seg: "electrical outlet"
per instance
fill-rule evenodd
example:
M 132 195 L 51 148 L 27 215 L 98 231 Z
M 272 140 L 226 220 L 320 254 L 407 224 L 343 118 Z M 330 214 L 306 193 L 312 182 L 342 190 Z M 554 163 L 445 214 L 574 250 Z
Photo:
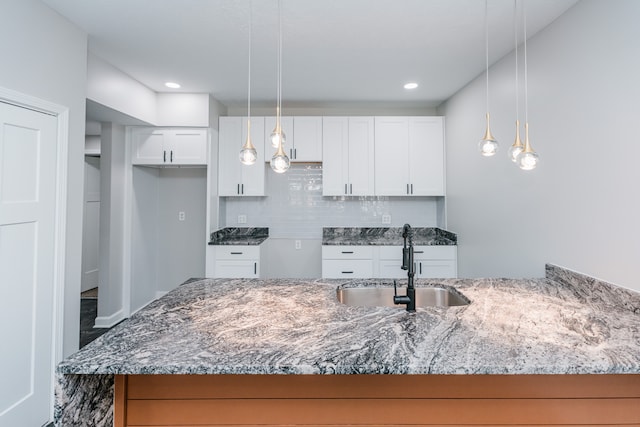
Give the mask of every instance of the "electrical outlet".
M 387 214 L 383 214 L 382 217 L 382 224 L 391 224 L 391 215 Z
M 296 250 L 300 250 L 301 248 L 301 240 L 295 240 L 295 248 Z
M 247 222 L 247 216 L 245 215 L 238 215 L 237 222 L 239 224 L 246 224 Z
M 186 216 L 184 211 L 180 211 L 178 214 L 178 220 L 181 221 L 185 221 Z

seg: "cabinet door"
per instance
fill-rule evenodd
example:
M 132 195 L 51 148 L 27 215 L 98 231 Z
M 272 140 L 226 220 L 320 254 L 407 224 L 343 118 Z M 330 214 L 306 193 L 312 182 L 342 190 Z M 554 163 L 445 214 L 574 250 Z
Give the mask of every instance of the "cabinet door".
M 322 162 L 323 158 L 322 145 L 322 127 L 323 117 L 293 117 L 293 123 L 294 127 L 293 134 L 293 142 L 288 144 L 290 157 L 292 161 L 299 162 Z
M 265 162 L 269 162 L 278 148 L 272 146 L 271 143 L 270 136 L 275 127 L 276 118 L 272 116 L 264 118 L 265 122 L 264 129 L 265 136 L 264 141 Z M 281 117 L 281 123 L 282 129 L 285 134 L 286 140 L 283 148 L 287 155 L 289 155 L 289 150 L 292 146 L 292 142 L 294 138 L 294 134 L 293 117 L 289 116 Z
M 322 145 L 323 151 L 323 163 L 322 167 L 323 185 L 323 196 L 340 196 L 348 194 L 349 159 L 349 147 L 348 143 L 349 133 L 349 119 L 345 117 L 323 117 L 323 141 Z
M 132 130 L 132 164 L 151 165 L 160 165 L 165 163 L 166 153 L 164 149 L 165 143 L 168 138 L 168 134 L 167 130 L 161 129 L 142 128 Z
M 264 136 L 265 132 L 264 125 L 264 117 L 251 117 L 251 136 L 252 142 L 256 148 L 257 154 L 257 159 L 255 164 L 251 165 L 244 165 L 240 163 L 238 155 L 241 147 L 238 150 L 236 161 L 241 171 L 241 195 L 246 196 L 265 196 L 265 178 L 264 174 L 265 170 L 264 155 Z M 242 118 L 242 132 L 241 139 L 243 145 L 246 140 L 247 132 L 247 117 Z
M 410 191 L 412 195 L 421 196 L 444 196 L 444 130 L 442 117 L 411 117 L 409 121 L 409 141 L 408 156 L 410 179 Z
M 220 117 L 219 122 L 219 149 L 218 190 L 220 196 L 236 196 L 241 194 L 240 184 L 242 180 L 239 157 L 239 153 L 242 147 L 242 117 Z
M 179 165 L 207 165 L 207 129 L 179 129 L 170 131 L 165 148 L 167 152 L 167 163 Z
M 374 195 L 374 171 L 375 167 L 374 154 L 374 121 L 373 117 L 354 117 L 349 118 L 348 143 L 348 174 L 349 194 L 356 196 L 367 196 Z
M 408 117 L 375 117 L 375 194 L 381 196 L 400 196 L 409 194 L 409 175 L 407 154 L 408 150 Z

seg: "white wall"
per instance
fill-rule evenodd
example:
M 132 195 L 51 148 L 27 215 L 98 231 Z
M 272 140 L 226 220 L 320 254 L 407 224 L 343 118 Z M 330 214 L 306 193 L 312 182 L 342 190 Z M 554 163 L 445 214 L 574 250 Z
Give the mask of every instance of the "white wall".
M 133 182 L 131 249 L 131 313 L 135 312 L 157 297 L 171 290 L 189 278 L 205 276 L 206 201 L 207 168 L 162 168 L 134 166 L 132 178 Z M 180 221 L 178 215 L 180 211 L 185 212 L 185 221 Z
M 3 0 L 0 4 L 0 50 L 3 64 L 0 68 L 0 83 L 3 87 L 37 97 L 69 108 L 69 142 L 68 147 L 66 239 L 63 354 L 68 355 L 79 347 L 79 294 L 80 290 L 83 196 L 84 143 L 87 37 L 84 32 L 37 0 Z
M 155 125 L 160 126 L 209 127 L 209 109 L 210 95 L 201 93 L 159 93 L 156 95 L 157 119 Z
M 95 323 L 96 327 L 111 327 L 123 319 L 125 315 L 123 295 L 123 284 L 124 266 L 123 253 L 129 240 L 125 235 L 125 174 L 126 161 L 125 144 L 125 130 L 124 126 L 111 123 L 102 123 L 101 146 L 101 164 L 100 175 L 101 187 L 100 230 L 100 262 L 98 311 Z
M 400 107 L 378 106 L 370 104 L 351 105 L 319 107 L 288 107 L 285 99 L 285 104 L 283 111 L 283 116 L 426 116 L 437 115 L 437 109 L 432 107 Z M 260 107 L 252 106 L 251 111 L 252 116 L 275 116 L 275 102 L 273 107 Z M 235 106 L 227 108 L 228 116 L 245 116 L 247 113 L 246 105 L 239 107 Z
M 168 168 L 160 170 L 159 182 L 158 231 L 159 236 L 158 257 L 158 275 L 157 292 L 164 293 L 169 291 L 190 278 L 197 277 L 205 277 L 205 251 L 206 225 L 207 173 L 206 168 Z M 185 213 L 185 221 L 180 221 L 178 215 L 180 211 Z
M 107 107 L 148 123 L 157 123 L 156 93 L 107 62 L 91 53 L 88 56 L 87 73 L 87 98 L 99 104 Z
M 640 156 L 637 127 L 640 110 L 640 58 L 638 44 L 640 37 L 640 2 L 633 0 L 583 0 L 529 41 L 529 115 L 531 143 L 541 156 L 540 166 L 532 172 L 522 172 L 506 159 L 506 151 L 513 141 L 515 116 L 514 57 L 509 56 L 490 69 L 492 130 L 501 143 L 500 152 L 493 158 L 482 158 L 477 151 L 477 142 L 484 132 L 485 95 L 483 75 L 446 102 L 441 111 L 446 114 L 447 150 L 447 195 L 449 228 L 459 233 L 459 273 L 461 277 L 490 276 L 543 276 L 544 262 L 552 262 L 636 290 L 640 290 L 640 234 L 638 185 L 640 176 L 637 160 Z

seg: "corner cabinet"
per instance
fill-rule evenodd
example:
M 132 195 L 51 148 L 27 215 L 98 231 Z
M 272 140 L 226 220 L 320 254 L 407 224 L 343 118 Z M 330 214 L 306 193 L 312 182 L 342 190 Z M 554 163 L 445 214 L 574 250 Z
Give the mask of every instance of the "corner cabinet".
M 213 249 L 212 251 L 214 269 L 213 278 L 260 278 L 261 246 L 231 245 L 212 245 Z
M 169 128 L 134 128 L 131 133 L 132 141 L 132 164 L 137 165 L 207 165 L 207 145 L 208 138 L 207 129 Z
M 265 196 L 265 181 L 264 177 L 265 165 L 264 137 L 265 133 L 265 124 L 264 117 L 251 117 L 251 138 L 258 155 L 256 163 L 252 165 L 244 165 L 240 162 L 239 153 L 246 140 L 247 134 L 247 119 L 242 117 L 219 117 L 219 129 L 218 186 L 219 196 Z
M 444 129 L 442 117 L 375 117 L 375 196 L 444 196 Z
M 345 195 L 362 196 L 374 195 L 374 117 L 324 117 L 322 134 L 323 164 L 323 196 L 341 196 Z

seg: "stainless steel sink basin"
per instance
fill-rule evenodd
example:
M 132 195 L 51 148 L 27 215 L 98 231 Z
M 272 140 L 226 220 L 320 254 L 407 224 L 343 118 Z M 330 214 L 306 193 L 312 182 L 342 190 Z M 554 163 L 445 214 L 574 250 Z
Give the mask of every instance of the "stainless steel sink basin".
M 404 305 L 395 305 L 393 301 L 394 289 L 392 285 L 383 287 L 363 287 L 341 288 L 337 288 L 337 298 L 339 302 L 349 306 L 382 307 L 395 307 L 404 308 Z M 452 287 L 444 286 L 429 286 L 427 287 L 416 287 L 416 307 L 443 307 L 468 305 L 470 302 L 467 298 Z M 404 295 L 407 289 L 398 287 L 398 294 Z

